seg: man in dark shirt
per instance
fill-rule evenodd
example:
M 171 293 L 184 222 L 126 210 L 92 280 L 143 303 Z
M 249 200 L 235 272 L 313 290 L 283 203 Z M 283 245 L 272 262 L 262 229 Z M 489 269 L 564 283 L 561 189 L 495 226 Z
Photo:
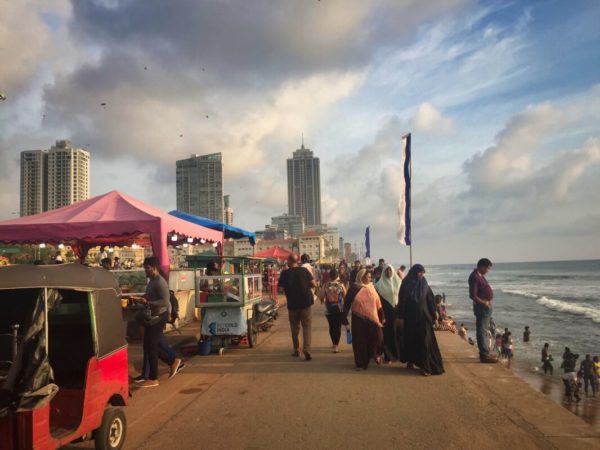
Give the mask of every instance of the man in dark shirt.
M 311 307 L 314 301 L 312 289 L 316 287 L 316 283 L 311 274 L 306 268 L 298 266 L 298 257 L 293 254 L 288 257 L 288 269 L 282 271 L 278 283 L 279 287 L 284 289 L 287 300 L 287 306 L 294 349 L 292 356 L 300 356 L 299 332 L 301 325 L 303 333 L 303 352 L 306 360 L 308 361 L 312 359 L 310 352 L 311 338 L 311 326 L 312 318 Z
M 148 379 L 140 382 L 138 386 L 143 388 L 150 387 L 155 387 L 159 385 L 158 378 L 158 369 L 159 343 L 165 325 L 168 319 L 168 314 L 170 306 L 170 294 L 167 281 L 162 277 L 159 271 L 160 264 L 158 258 L 154 257 L 148 257 L 143 261 L 143 266 L 146 274 L 149 279 L 144 295 L 138 301 L 149 306 L 152 316 L 160 317 L 156 323 L 144 326 L 144 335 L 143 348 L 148 357 L 149 373 Z M 182 363 L 181 359 L 177 358 L 169 358 L 167 362 L 170 367 L 170 377 L 177 373 Z
M 477 268 L 473 270 L 468 280 L 469 286 L 469 295 L 473 303 L 473 309 L 476 320 L 476 337 L 481 363 L 496 363 L 497 359 L 493 357 L 489 354 L 489 345 L 487 335 L 492 314 L 492 306 L 493 292 L 491 287 L 484 276 L 492 269 L 492 262 L 486 258 L 481 258 L 477 264 Z
M 356 277 L 361 268 L 361 264 L 359 260 L 354 261 L 354 262 L 352 270 L 350 272 L 350 283 L 352 284 L 356 282 Z

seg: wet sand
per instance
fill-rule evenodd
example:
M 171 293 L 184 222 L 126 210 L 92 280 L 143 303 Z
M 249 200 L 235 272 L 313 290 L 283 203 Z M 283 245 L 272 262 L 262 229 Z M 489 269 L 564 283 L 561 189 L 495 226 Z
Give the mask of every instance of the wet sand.
M 583 386 L 580 393 L 581 401 L 579 402 L 567 403 L 564 398 L 564 387 L 561 379 L 562 371 L 560 368 L 555 368 L 553 376 L 543 374 L 543 372 L 533 372 L 530 367 L 526 367 L 527 363 L 517 361 L 512 362 L 512 368 L 515 373 L 524 380 L 532 387 L 550 398 L 597 429 L 600 429 L 600 393 L 597 393 L 595 399 L 592 395 L 591 389 L 589 389 L 590 396 L 586 397 Z

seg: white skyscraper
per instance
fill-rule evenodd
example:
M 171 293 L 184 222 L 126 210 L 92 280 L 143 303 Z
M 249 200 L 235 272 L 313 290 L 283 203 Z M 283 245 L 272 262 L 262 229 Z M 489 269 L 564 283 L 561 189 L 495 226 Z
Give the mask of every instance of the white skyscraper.
M 74 148 L 69 140 L 60 140 L 49 150 L 34 150 L 21 152 L 20 216 L 25 216 L 35 214 L 69 205 L 78 201 L 90 198 L 90 154 L 86 150 Z
M 59 140 L 48 152 L 48 179 L 48 210 L 56 209 L 86 199 L 90 198 L 90 154 L 86 150 L 74 148 L 69 140 Z

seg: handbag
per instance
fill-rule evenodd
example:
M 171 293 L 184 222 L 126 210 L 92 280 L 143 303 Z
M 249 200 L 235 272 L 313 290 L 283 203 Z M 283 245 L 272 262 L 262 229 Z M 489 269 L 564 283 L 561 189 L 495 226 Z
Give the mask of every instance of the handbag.
M 351 344 L 352 342 L 352 334 L 350 328 L 346 327 L 346 340 L 347 344 Z

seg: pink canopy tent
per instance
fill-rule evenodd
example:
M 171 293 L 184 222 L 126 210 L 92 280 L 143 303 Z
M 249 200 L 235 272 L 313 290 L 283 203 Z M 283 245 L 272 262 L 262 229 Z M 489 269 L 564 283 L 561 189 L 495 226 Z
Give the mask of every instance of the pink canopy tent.
M 149 240 L 155 256 L 159 258 L 163 270 L 168 274 L 169 268 L 168 243 L 187 242 L 187 238 L 216 243 L 222 248 L 223 235 L 221 231 L 214 230 L 179 219 L 147 204 L 117 191 L 111 192 L 61 208 L 38 214 L 0 222 L 0 243 L 35 244 L 42 242 L 56 245 L 62 243 L 72 246 L 82 261 L 89 249 L 98 245 L 129 245 Z M 177 241 L 169 240 L 172 235 L 177 235 Z
M 263 250 L 252 255 L 256 257 L 266 258 L 270 258 L 282 261 L 286 260 L 292 252 L 278 246 L 274 246 Z

